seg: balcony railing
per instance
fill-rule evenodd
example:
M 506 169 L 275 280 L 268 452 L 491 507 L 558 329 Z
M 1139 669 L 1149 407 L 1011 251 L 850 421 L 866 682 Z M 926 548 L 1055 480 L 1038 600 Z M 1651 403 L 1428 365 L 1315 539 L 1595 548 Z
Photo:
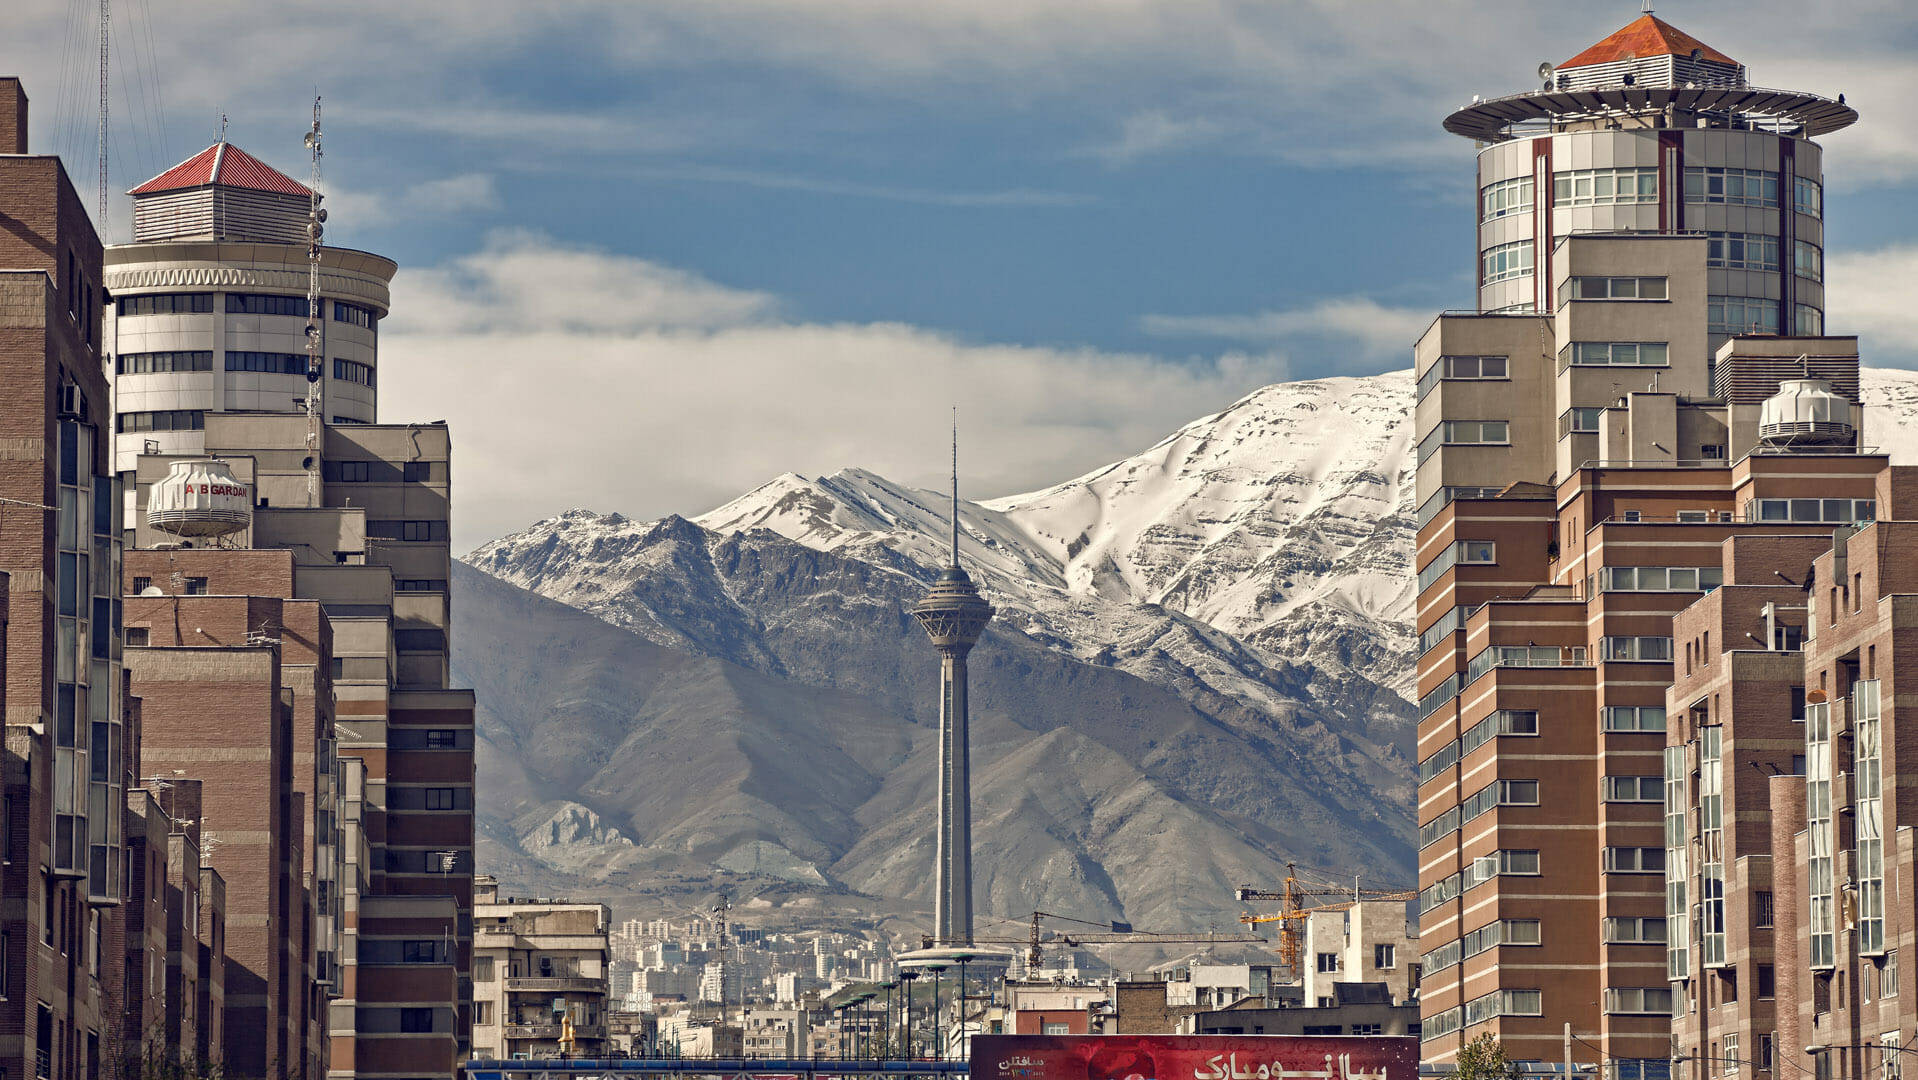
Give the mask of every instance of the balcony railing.
M 578 992 L 603 994 L 607 993 L 607 985 L 604 979 L 580 976 L 543 976 L 539 977 L 507 977 L 506 988 L 508 992 L 554 992 L 567 993 Z
M 509 1024 L 504 1027 L 505 1039 L 538 1040 L 557 1040 L 561 1037 L 562 1029 L 558 1023 L 532 1023 L 528 1024 Z M 603 1040 L 606 1036 L 605 1025 L 574 1025 L 574 1037 L 577 1042 Z

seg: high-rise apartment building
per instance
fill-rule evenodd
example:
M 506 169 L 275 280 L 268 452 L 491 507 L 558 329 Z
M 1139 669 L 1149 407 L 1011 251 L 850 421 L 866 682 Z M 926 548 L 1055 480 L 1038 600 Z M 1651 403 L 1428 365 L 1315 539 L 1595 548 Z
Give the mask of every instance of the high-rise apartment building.
M 232 731 L 256 727 L 263 757 L 249 777 L 224 778 L 233 755 L 193 753 L 227 736 L 228 719 L 199 725 L 184 706 L 154 714 L 184 757 L 167 765 L 205 784 L 209 831 L 288 801 L 285 828 L 272 830 L 293 869 L 282 906 L 271 891 L 238 889 L 238 851 L 217 847 L 208 858 L 229 871 L 229 906 L 251 924 L 256 906 L 284 911 L 286 948 L 260 996 L 270 1043 L 262 1060 L 339 1078 L 450 1075 L 470 1048 L 473 813 L 473 694 L 450 686 L 450 437 L 444 423 L 377 424 L 377 338 L 396 264 L 379 256 L 318 244 L 310 189 L 224 141 L 134 189 L 134 242 L 106 249 L 112 321 L 107 360 L 119 425 L 111 466 L 125 484 L 125 535 L 139 566 L 126 577 L 127 603 L 144 611 L 142 663 L 173 669 L 218 663 L 246 667 L 285 698 L 280 719 L 264 704 L 230 710 Z M 186 534 L 168 524 L 180 489 L 240 503 L 218 537 Z M 260 1037 L 251 1024 L 228 1026 L 228 1067 Z M 252 971 L 236 924 L 229 972 Z M 229 979 L 227 1012 L 256 1003 Z M 307 298 L 314 257 L 320 286 L 317 312 Z M 318 389 L 318 427 L 306 415 L 309 385 Z M 318 371 L 307 366 L 307 341 L 317 341 Z M 233 793 L 271 783 L 248 802 Z
M 138 757 L 124 737 L 131 704 L 122 676 L 118 612 L 119 498 L 107 451 L 112 412 L 101 371 L 102 248 L 87 214 L 58 157 L 27 153 L 28 102 L 17 78 L 0 78 L 0 261 L 0 568 L 7 584 L 3 703 L 7 725 L 4 799 L 0 805 L 0 898 L 9 918 L 0 936 L 0 1070 L 14 1077 L 93 1077 L 100 1062 L 117 1056 L 123 996 L 120 958 L 102 953 L 123 937 L 123 838 L 128 774 Z
M 1667 840 L 1699 826 L 1695 805 L 1666 805 L 1667 692 L 1674 679 L 1674 614 L 1728 585 L 1764 585 L 1752 556 L 1728 563 L 1726 553 L 1774 536 L 1828 543 L 1832 531 L 1875 516 L 1886 459 L 1858 447 L 1856 339 L 1822 336 L 1822 151 L 1812 140 L 1856 120 L 1851 107 L 1816 95 L 1754 88 L 1733 59 L 1648 14 L 1560 66 L 1542 65 L 1540 89 L 1465 106 L 1445 126 L 1478 142 L 1477 313 L 1440 316 L 1417 345 L 1420 917 L 1424 1059 L 1443 1067 L 1475 1035 L 1494 1034 L 1515 1058 L 1558 1060 L 1570 1024 L 1574 1055 L 1626 1080 L 1664 1075 L 1687 1058 L 1672 1043 L 1674 1003 L 1693 999 L 1701 983 L 1684 944 L 1735 876 L 1759 870 L 1724 865 L 1719 829 L 1699 847 Z

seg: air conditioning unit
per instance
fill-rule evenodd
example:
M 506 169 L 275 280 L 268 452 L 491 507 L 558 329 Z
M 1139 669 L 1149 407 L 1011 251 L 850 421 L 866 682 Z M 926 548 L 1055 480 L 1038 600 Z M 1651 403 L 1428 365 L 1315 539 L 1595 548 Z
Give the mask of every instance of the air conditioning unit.
M 61 418 L 85 418 L 85 399 L 76 383 L 62 383 L 58 389 L 57 413 Z

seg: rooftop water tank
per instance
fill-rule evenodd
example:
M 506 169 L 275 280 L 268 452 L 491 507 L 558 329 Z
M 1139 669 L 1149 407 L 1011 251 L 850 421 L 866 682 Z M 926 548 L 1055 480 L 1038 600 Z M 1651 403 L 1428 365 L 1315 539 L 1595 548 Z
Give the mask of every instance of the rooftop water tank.
M 1855 440 L 1855 429 L 1852 423 L 1852 402 L 1833 391 L 1827 380 L 1806 378 L 1786 380 L 1780 383 L 1779 391 L 1761 405 L 1759 439 L 1763 446 L 1778 449 L 1851 445 Z
M 226 462 L 215 459 L 193 459 L 174 462 L 167 476 L 149 489 L 147 504 L 147 522 L 153 529 L 185 538 L 221 537 L 244 530 L 251 524 L 251 500 L 249 488 L 235 478 Z

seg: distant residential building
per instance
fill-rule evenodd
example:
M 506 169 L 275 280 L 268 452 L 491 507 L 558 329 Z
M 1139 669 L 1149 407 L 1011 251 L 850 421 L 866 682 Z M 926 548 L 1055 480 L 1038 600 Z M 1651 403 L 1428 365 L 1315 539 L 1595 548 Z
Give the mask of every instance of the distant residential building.
M 1391 989 L 1384 983 L 1330 983 L 1329 1000 L 1319 1004 L 1277 1008 L 1249 1006 L 1196 1013 L 1189 1019 L 1192 1034 L 1272 1034 L 1316 1036 L 1415 1036 L 1420 1032 L 1419 1007 L 1416 1002 L 1394 1003 Z
M 603 1057 L 608 1047 L 610 910 L 603 904 L 499 897 L 497 881 L 484 875 L 475 878 L 474 951 L 475 1022 L 473 1057 L 484 1061 L 525 1057 Z
M 1307 1006 L 1329 1006 L 1336 996 L 1333 986 L 1343 983 L 1378 983 L 1386 986 L 1394 1002 L 1410 1001 L 1416 995 L 1418 966 L 1416 929 L 1407 919 L 1407 903 L 1400 901 L 1366 900 L 1339 911 L 1316 911 L 1307 915 L 1299 979 Z

